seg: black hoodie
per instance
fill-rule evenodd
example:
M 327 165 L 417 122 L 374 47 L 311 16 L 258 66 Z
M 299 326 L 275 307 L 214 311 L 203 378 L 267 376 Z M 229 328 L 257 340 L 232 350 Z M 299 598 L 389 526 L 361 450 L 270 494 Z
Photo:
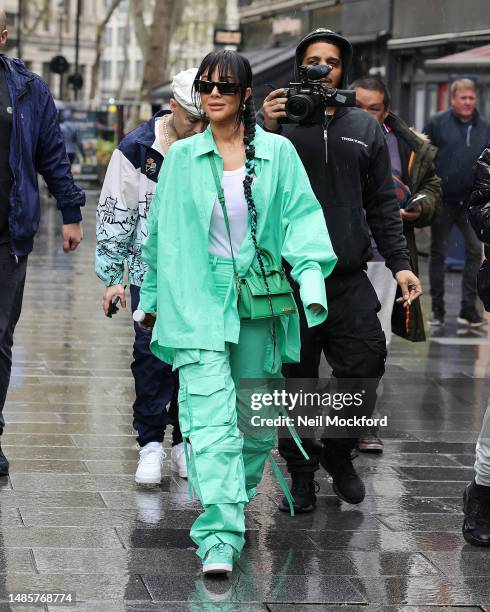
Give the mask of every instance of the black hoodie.
M 366 262 L 372 257 L 369 228 L 373 235 L 379 250 L 393 274 L 403 269 L 410 270 L 409 256 L 392 180 L 390 158 L 383 133 L 377 121 L 368 113 L 356 108 L 338 108 L 332 117 L 327 117 L 324 124 L 282 124 L 280 133 L 293 143 L 304 165 L 316 196 L 323 208 L 328 229 L 338 261 L 333 274 L 357 271 L 366 267 Z M 345 88 L 352 56 L 352 47 L 346 39 L 328 29 L 318 29 L 307 35 L 299 44 L 296 51 L 296 72 L 306 47 L 314 40 L 325 40 L 339 47 L 342 53 L 343 73 L 341 88 Z

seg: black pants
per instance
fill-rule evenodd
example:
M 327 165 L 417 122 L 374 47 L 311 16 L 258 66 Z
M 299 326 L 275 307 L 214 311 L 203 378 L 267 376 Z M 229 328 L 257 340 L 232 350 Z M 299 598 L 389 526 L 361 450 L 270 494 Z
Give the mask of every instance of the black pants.
M 457 225 L 463 236 L 465 247 L 465 260 L 462 281 L 462 298 L 461 302 L 462 308 L 474 308 L 477 295 L 476 280 L 482 257 L 482 246 L 468 220 L 465 206 L 461 204 L 449 204 L 445 203 L 432 224 L 431 230 L 432 234 L 430 263 L 429 268 L 430 286 L 433 310 L 444 313 L 444 285 L 446 261 L 448 250 L 448 242 L 453 225 Z
M 307 327 L 302 308 L 299 308 L 301 320 L 301 361 L 297 364 L 284 365 L 283 372 L 287 378 L 318 378 L 320 361 L 323 352 L 335 378 L 380 379 L 384 372 L 386 356 L 386 340 L 377 316 L 380 305 L 376 294 L 365 272 L 360 271 L 350 275 L 336 275 L 327 279 L 326 284 L 329 313 L 327 320 L 323 324 L 311 328 Z M 306 461 L 291 438 L 281 438 L 279 442 L 279 452 L 287 462 L 288 472 L 312 472 L 318 469 L 321 446 L 313 439 L 302 439 L 303 446 L 310 458 Z M 333 447 L 351 449 L 357 444 L 357 438 L 330 438 L 322 441 Z M 371 406 L 367 406 L 365 412 L 371 414 L 375 407 L 375 392 Z
M 135 335 L 133 350 L 134 360 L 131 367 L 135 383 L 136 398 L 133 407 L 133 426 L 138 434 L 137 441 L 139 445 L 143 446 L 150 442 L 162 442 L 167 424 L 173 426 L 172 439 L 173 446 L 183 441 L 178 422 L 178 406 L 177 402 L 178 382 L 178 374 L 172 371 L 172 366 L 158 359 L 150 350 L 151 332 L 143 329 L 138 325 L 134 323 Z M 140 288 L 132 284 L 131 289 L 131 304 L 133 312 L 138 308 Z M 170 401 L 168 412 L 166 406 Z
M 16 258 L 11 254 L 10 244 L 0 244 L 0 435 L 2 434 L 5 423 L 3 416 L 3 411 L 10 379 L 12 360 L 12 351 L 14 330 L 20 316 L 25 282 L 27 262 L 27 256 Z

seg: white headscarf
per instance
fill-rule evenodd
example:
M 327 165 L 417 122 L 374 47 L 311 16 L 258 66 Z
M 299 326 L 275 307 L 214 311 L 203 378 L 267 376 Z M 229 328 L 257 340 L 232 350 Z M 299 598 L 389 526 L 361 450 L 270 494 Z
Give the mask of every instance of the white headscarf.
M 175 75 L 172 81 L 171 87 L 172 89 L 174 99 L 187 111 L 194 116 L 201 116 L 192 99 L 192 87 L 197 74 L 197 68 L 189 68 L 191 69 L 184 70 Z

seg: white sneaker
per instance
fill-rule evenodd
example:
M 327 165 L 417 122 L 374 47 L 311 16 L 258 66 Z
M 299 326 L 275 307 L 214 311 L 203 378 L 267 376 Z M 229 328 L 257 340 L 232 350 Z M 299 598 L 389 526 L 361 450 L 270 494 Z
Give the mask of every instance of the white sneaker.
M 137 470 L 135 476 L 135 483 L 149 485 L 160 485 L 162 478 L 162 473 L 163 461 L 166 455 L 165 454 L 162 443 L 156 442 L 150 442 L 140 449 L 139 453 L 140 457 Z
M 184 442 L 182 442 L 172 447 L 171 452 L 171 470 L 178 473 L 181 478 L 187 478 L 187 466 L 185 458 L 185 453 Z M 191 445 L 187 444 L 188 457 L 190 453 L 190 446 Z

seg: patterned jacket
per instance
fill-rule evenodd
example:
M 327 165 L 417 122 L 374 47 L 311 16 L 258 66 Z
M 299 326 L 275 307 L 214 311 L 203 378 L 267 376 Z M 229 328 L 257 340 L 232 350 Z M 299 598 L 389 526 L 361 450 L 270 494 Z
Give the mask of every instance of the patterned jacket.
M 168 111 L 160 111 L 148 121 L 129 133 L 120 143 L 112 156 L 108 167 L 97 208 L 96 229 L 96 273 L 106 286 L 122 284 L 124 276 L 124 267 L 127 266 L 129 284 L 142 285 L 147 266 L 141 257 L 141 245 L 147 234 L 147 218 L 152 198 L 156 188 L 158 176 L 164 157 L 159 141 L 155 134 L 156 119 L 164 115 Z

